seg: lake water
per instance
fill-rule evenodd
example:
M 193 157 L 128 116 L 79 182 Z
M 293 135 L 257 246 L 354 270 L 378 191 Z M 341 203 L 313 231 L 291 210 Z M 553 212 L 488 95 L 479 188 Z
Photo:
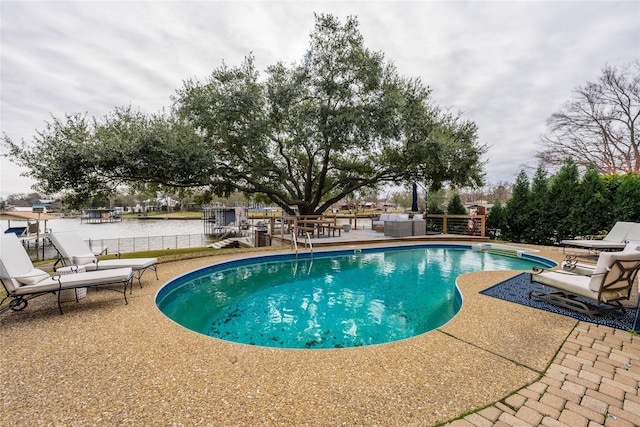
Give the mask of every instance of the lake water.
M 78 218 L 67 218 L 47 221 L 47 228 L 55 232 L 71 231 L 73 230 L 77 232 L 86 240 L 91 239 L 103 239 L 156 236 L 194 234 L 202 234 L 204 231 L 203 221 L 199 219 L 189 220 L 148 220 L 126 219 L 119 222 L 95 224 L 83 222 Z M 2 224 L 5 229 L 7 224 Z
M 124 219 L 119 222 L 94 224 L 80 221 L 80 218 L 63 218 L 46 221 L 46 228 L 54 232 L 76 231 L 90 246 L 94 252 L 98 253 L 105 249 L 110 253 L 119 252 L 121 253 L 178 248 L 203 247 L 217 240 L 205 234 L 204 222 L 200 219 L 177 220 L 159 219 L 150 220 Z M 32 259 L 54 258 L 58 255 L 54 248 L 46 244 L 43 253 L 41 244 L 36 253 L 34 242 L 29 242 L 28 250 Z M 369 228 L 371 224 L 370 219 L 358 219 L 358 228 Z M 12 220 L 10 225 L 14 227 L 26 225 L 26 221 Z M 8 227 L 8 221 L 0 220 L 0 229 L 3 233 Z M 351 223 L 350 219 L 338 219 L 337 224 Z M 41 232 L 45 226 L 44 221 L 41 221 Z M 257 219 L 249 222 L 261 221 Z
M 96 224 L 90 224 L 83 222 L 78 218 L 66 218 L 47 221 L 46 227 L 54 232 L 59 232 L 75 230 L 86 240 L 93 239 L 105 239 L 139 237 L 180 235 L 204 233 L 204 225 L 202 219 L 178 220 L 148 220 L 124 219 L 120 222 Z M 371 223 L 369 219 L 358 219 L 358 228 L 369 228 Z M 11 220 L 11 226 L 22 226 L 27 225 L 25 221 Z M 4 232 L 8 226 L 8 222 L 0 219 L 0 229 Z M 338 219 L 337 224 L 350 223 L 349 219 Z M 40 228 L 44 228 L 43 220 Z

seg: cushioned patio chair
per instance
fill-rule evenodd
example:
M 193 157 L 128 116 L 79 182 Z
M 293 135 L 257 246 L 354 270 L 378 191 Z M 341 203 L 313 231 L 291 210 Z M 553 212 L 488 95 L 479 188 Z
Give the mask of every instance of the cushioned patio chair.
M 391 214 L 388 214 L 384 213 L 386 214 L 381 214 L 378 219 L 374 220 L 372 220 L 372 224 L 371 228 L 372 230 L 375 229 L 376 226 L 384 226 L 384 222 L 390 219 Z
M 412 228 L 413 226 L 412 235 L 415 236 L 421 236 L 426 234 L 426 220 L 424 220 L 423 214 L 415 214 L 412 219 Z
M 27 305 L 29 299 L 49 293 L 56 293 L 58 298 L 58 307 L 62 315 L 61 296 L 62 291 L 83 288 L 119 284 L 123 286 L 122 291 L 115 289 L 111 289 L 123 293 L 126 305 L 128 303 L 126 295 L 127 287 L 131 285 L 133 274 L 132 268 L 124 268 L 91 272 L 71 272 L 63 275 L 59 274 L 52 276 L 48 273 L 34 267 L 26 251 L 15 234 L 2 234 L 0 238 L 0 279 L 6 291 L 6 295 L 0 303 L 1 306 L 5 300 L 10 299 L 8 307 L 15 311 L 23 310 Z
M 632 222 L 617 222 L 603 239 L 598 239 L 588 238 L 584 239 L 562 240 L 561 242 L 565 247 L 568 246 L 588 249 L 597 251 L 610 250 L 620 250 L 624 248 L 628 239 L 629 234 L 632 233 L 632 236 L 636 234 L 638 235 L 637 239 L 640 240 L 640 224 Z
M 413 227 L 411 222 L 409 220 L 409 214 L 391 214 L 384 222 L 384 235 L 392 237 L 404 237 L 411 236 Z
M 100 260 L 92 253 L 90 248 L 84 240 L 74 231 L 64 232 L 50 233 L 49 238 L 58 253 L 59 258 L 54 267 L 54 271 L 60 262 L 66 266 L 84 266 L 87 271 L 120 268 L 131 268 L 136 275 L 136 277 L 141 287 L 141 275 L 148 269 L 153 269 L 158 280 L 157 269 L 157 258 L 139 258 Z
M 627 250 L 619 252 L 601 252 L 596 265 L 590 270 L 583 266 L 571 268 L 563 264 L 563 270 L 549 271 L 535 268 L 530 280 L 554 289 L 550 291 L 531 290 L 528 297 L 541 300 L 585 314 L 593 319 L 595 315 L 612 310 L 626 310 L 620 301 L 627 300 L 631 297 L 631 290 L 640 268 L 640 251 L 634 250 Z M 584 298 L 588 303 L 580 301 L 576 297 Z

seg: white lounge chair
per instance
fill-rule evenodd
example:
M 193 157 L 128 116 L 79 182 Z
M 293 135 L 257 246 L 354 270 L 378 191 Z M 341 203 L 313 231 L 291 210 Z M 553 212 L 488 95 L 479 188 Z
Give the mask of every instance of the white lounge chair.
M 639 245 L 640 245 L 640 223 L 635 223 L 634 225 L 629 231 L 626 237 L 625 236 L 625 241 L 629 243 L 635 243 Z
M 551 271 L 534 269 L 530 280 L 555 289 L 551 292 L 532 290 L 529 294 L 529 298 L 544 300 L 552 304 L 583 313 L 593 319 L 595 315 L 612 310 L 625 310 L 620 301 L 627 300 L 631 297 L 631 290 L 640 269 L 640 251 L 631 248 L 620 252 L 601 252 L 596 265 L 591 269 L 583 265 L 572 268 L 563 265 L 563 270 Z M 596 306 L 586 304 L 576 299 L 576 295 L 596 304 Z
M 585 275 L 591 275 L 595 272 L 596 265 L 580 262 L 576 256 L 567 256 L 566 260 L 562 262 L 561 266 L 562 270 L 576 274 Z M 631 242 L 626 244 L 625 249 L 624 247 L 623 252 L 628 252 L 635 251 L 640 252 L 640 242 Z
M 84 240 L 75 232 L 70 231 L 68 232 L 62 232 L 50 233 L 49 238 L 56 250 L 58 251 L 59 259 L 54 266 L 54 270 L 57 266 L 58 262 L 62 262 L 65 266 L 84 266 L 87 271 L 120 268 L 130 268 L 136 273 L 136 277 L 141 287 L 141 275 L 148 269 L 153 269 L 158 280 L 157 269 L 157 258 L 135 258 L 104 260 L 98 259 Z
M 34 267 L 26 251 L 15 234 L 2 234 L 0 238 L 0 279 L 6 291 L 6 295 L 0 303 L 1 306 L 7 298 L 11 298 L 8 307 L 15 311 L 19 311 L 27 307 L 29 299 L 48 293 L 57 293 L 58 299 L 58 307 L 62 315 L 61 292 L 65 290 L 72 290 L 80 288 L 119 284 L 123 285 L 122 291 L 118 290 L 124 295 L 125 303 L 128 304 L 126 294 L 127 288 L 131 283 L 133 276 L 132 268 L 124 268 L 91 272 L 82 272 L 52 276 L 48 273 Z
M 565 246 L 584 248 L 597 251 L 610 250 L 620 250 L 624 248 L 629 238 L 630 232 L 634 237 L 637 233 L 637 239 L 640 240 L 640 224 L 632 222 L 617 222 L 603 239 L 594 239 L 590 238 L 582 239 L 562 240 L 561 243 Z

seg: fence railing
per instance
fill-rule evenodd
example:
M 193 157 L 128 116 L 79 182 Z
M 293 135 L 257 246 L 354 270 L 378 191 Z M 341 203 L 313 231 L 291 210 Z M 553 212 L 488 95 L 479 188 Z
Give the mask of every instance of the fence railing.
M 189 235 L 151 236 L 141 237 L 102 239 L 89 239 L 88 243 L 93 252 L 100 252 L 106 249 L 107 253 L 118 253 L 135 252 L 157 250 L 186 248 L 206 246 L 212 240 L 209 235 L 199 234 L 193 234 Z
M 469 235 L 474 236 L 485 237 L 485 226 L 486 216 L 482 215 L 427 215 L 427 232 L 437 232 L 445 234 Z
M 99 253 L 103 252 L 107 254 L 118 253 L 125 253 L 158 250 L 203 247 L 218 240 L 218 237 L 202 234 L 188 234 L 184 235 L 151 236 L 93 239 L 86 240 L 93 253 Z M 27 248 L 28 253 L 33 260 L 40 259 L 53 259 L 57 257 L 57 251 L 45 237 L 45 242 L 44 247 Z

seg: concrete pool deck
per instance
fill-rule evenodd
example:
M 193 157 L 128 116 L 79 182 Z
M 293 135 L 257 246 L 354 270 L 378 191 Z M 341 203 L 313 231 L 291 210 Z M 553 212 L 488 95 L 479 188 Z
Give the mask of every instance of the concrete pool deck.
M 411 339 L 377 346 L 330 350 L 280 350 L 231 343 L 196 334 L 170 321 L 155 308 L 154 295 L 161 285 L 177 275 L 225 259 L 247 256 L 246 252 L 162 263 L 158 268 L 159 280 L 149 274 L 143 276 L 143 289 L 135 285 L 127 306 L 119 294 L 92 290 L 80 303 L 66 303 L 64 316 L 58 314 L 54 296 L 49 295 L 32 300 L 24 312 L 0 314 L 3 383 L 0 425 L 188 425 L 382 425 L 425 426 L 449 423 L 458 426 L 509 425 L 640 425 L 640 340 L 638 336 L 480 295 L 479 291 L 518 273 L 511 271 L 470 273 L 459 277 L 458 285 L 465 299 L 460 313 L 443 327 Z M 541 248 L 538 254 L 558 261 L 564 259 L 561 249 Z

